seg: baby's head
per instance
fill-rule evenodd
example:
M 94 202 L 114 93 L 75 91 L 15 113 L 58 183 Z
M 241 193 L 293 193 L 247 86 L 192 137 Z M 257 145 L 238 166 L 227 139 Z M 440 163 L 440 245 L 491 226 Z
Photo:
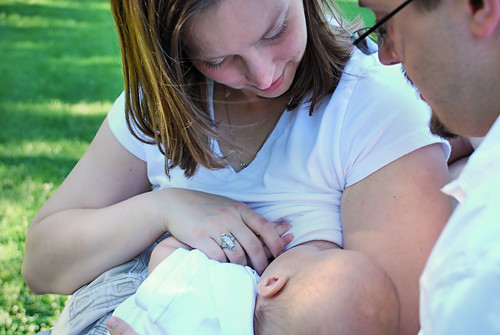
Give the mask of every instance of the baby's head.
M 263 273 L 258 285 L 258 295 L 255 309 L 254 328 L 255 334 L 332 334 L 336 335 L 347 334 L 397 334 L 399 322 L 399 302 L 395 288 L 391 280 L 379 266 L 372 260 L 358 252 L 339 249 L 325 249 L 313 244 L 294 247 L 276 258 Z

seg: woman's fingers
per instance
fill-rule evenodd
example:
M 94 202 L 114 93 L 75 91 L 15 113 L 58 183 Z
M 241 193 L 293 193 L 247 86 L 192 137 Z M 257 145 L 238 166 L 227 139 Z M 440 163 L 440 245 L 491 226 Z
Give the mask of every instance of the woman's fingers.
M 274 224 L 274 228 L 277 234 L 283 238 L 285 236 L 290 235 L 291 239 L 285 239 L 285 244 L 288 244 L 293 238 L 291 234 L 284 235 L 285 233 L 289 231 L 292 226 L 288 223 L 285 221 L 276 221 L 278 222 L 273 222 Z
M 260 274 L 262 273 L 269 263 L 269 259 L 266 253 L 264 246 L 260 240 L 249 228 L 246 226 L 234 235 L 237 236 L 238 241 L 241 246 L 244 253 L 242 254 L 245 262 L 249 261 L 251 266 Z
M 221 234 L 207 239 L 207 243 L 203 245 L 203 243 L 196 247 L 198 249 L 205 253 L 208 258 L 221 262 L 229 262 L 242 265 L 248 265 L 247 258 L 244 249 L 233 235 L 226 233 Z
M 224 197 L 191 190 L 179 189 L 167 189 L 160 191 L 165 197 L 162 203 L 162 208 L 165 214 L 165 228 L 176 238 L 194 248 L 200 249 L 210 258 L 223 262 L 227 261 L 243 265 L 251 264 L 259 274 L 267 267 L 269 260 L 269 251 L 274 258 L 282 253 L 286 244 L 290 242 L 292 236 L 285 232 L 291 227 L 285 223 L 279 223 L 271 222 L 251 209 L 246 204 Z M 232 236 L 234 240 L 228 238 Z
M 291 225 L 285 222 L 272 222 L 266 219 L 257 213 L 249 209 L 250 210 L 242 212 L 242 219 L 249 228 L 262 240 L 269 250 L 274 258 L 283 252 L 285 247 L 291 240 L 292 236 L 282 235 L 291 228 Z
M 206 243 L 200 243 L 196 245 L 194 245 L 194 248 L 198 249 L 204 253 L 208 258 L 221 262 L 228 262 L 228 259 L 225 253 L 220 244 L 220 240 L 215 238 L 216 237 L 209 237 L 206 239 Z
M 242 265 L 248 265 L 247 258 L 245 251 L 235 236 L 226 233 L 222 233 L 220 237 L 220 242 L 219 240 L 220 245 L 226 256 L 229 262 Z
M 233 230 L 236 238 L 245 251 L 247 258 L 254 269 L 261 274 L 267 266 L 271 257 L 276 257 L 284 251 L 284 247 L 290 242 L 293 236 L 289 234 L 282 236 L 292 226 L 284 222 L 271 222 L 247 207 L 241 214 L 241 219 L 245 225 L 240 226 L 238 230 Z
M 207 244 L 200 244 L 197 248 L 201 250 L 211 259 L 223 262 L 229 262 L 242 265 L 250 265 L 260 274 L 267 266 L 269 262 L 269 258 L 266 254 L 265 247 L 256 235 L 245 225 L 242 225 L 232 233 L 223 233 L 213 236 Z

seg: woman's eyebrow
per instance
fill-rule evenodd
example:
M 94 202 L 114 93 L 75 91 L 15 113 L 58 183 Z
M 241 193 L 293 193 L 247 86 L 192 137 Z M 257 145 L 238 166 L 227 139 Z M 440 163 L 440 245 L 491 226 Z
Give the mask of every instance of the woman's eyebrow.
M 269 27 L 264 33 L 259 40 L 265 39 L 268 34 L 275 28 L 276 24 L 280 18 L 283 18 L 283 22 L 288 12 L 288 6 L 285 6 L 285 1 L 281 1 L 281 7 L 276 17 L 271 23 Z M 191 52 L 190 58 L 202 61 L 210 61 L 226 57 L 229 55 L 209 56 L 205 56 L 201 54 L 193 52 Z
M 288 7 L 286 6 L 285 5 L 283 0 L 281 3 L 281 8 L 278 14 L 274 20 L 272 22 L 268 28 L 262 36 L 261 39 L 265 39 L 268 34 L 272 31 L 279 19 L 283 18 L 282 22 L 283 21 L 284 21 L 286 16 Z

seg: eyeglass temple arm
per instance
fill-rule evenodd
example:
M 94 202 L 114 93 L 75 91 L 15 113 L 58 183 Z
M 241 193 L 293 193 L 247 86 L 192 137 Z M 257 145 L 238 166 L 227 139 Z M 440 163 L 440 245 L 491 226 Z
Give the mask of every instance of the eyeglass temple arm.
M 390 13 L 383 18 L 359 37 L 353 44 L 357 44 L 380 27 L 380 26 L 386 22 L 396 14 L 408 4 L 413 0 L 407 0 L 401 4 L 395 9 Z

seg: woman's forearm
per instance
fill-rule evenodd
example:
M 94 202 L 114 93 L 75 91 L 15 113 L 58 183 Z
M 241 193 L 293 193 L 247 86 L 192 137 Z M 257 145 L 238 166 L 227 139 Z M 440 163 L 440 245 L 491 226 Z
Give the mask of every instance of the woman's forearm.
M 107 121 L 104 122 L 84 155 L 56 191 L 46 202 L 34 218 L 27 232 L 23 270 L 23 275 L 31 290 L 37 293 L 50 293 L 69 294 L 99 275 L 104 271 L 129 259 L 145 248 L 160 235 L 163 223 L 153 216 L 160 212 L 154 209 L 157 202 L 151 191 L 151 185 L 147 177 L 147 164 L 133 155 L 120 144 L 112 133 Z
M 148 247 L 164 232 L 162 219 L 156 216 L 157 211 L 151 208 L 155 205 L 149 192 L 101 209 L 68 209 L 50 215 L 38 222 L 34 220 L 29 229 L 26 239 L 26 249 L 23 267 L 23 275 L 30 289 L 36 293 L 47 293 L 70 294 L 83 285 L 89 282 L 108 269 L 124 262 L 135 256 Z

